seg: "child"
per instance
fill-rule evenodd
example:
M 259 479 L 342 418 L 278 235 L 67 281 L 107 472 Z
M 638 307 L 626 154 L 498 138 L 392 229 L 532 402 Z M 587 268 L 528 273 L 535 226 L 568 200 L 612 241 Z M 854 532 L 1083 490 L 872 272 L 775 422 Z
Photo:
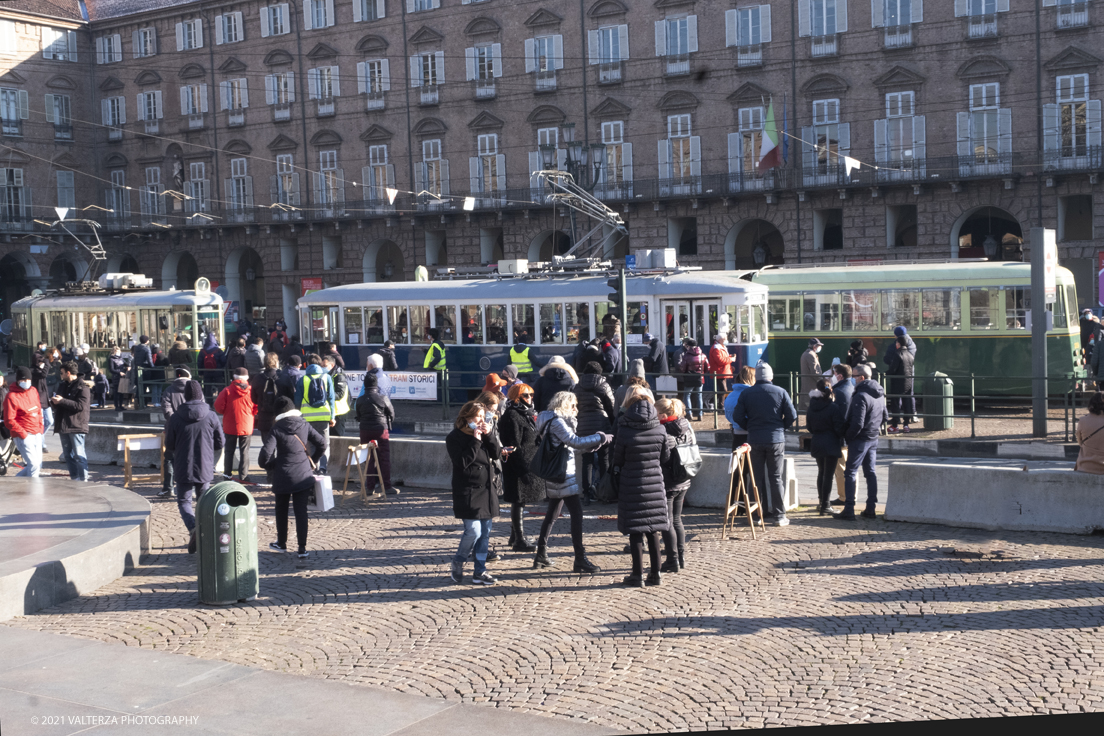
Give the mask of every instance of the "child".
M 109 383 L 106 375 L 93 365 L 91 368 L 91 377 L 93 384 L 93 401 L 97 408 L 105 408 L 109 390 Z
M 661 568 L 661 572 L 677 572 L 685 567 L 685 532 L 681 517 L 683 505 L 692 480 L 688 478 L 678 482 L 674 481 L 671 464 L 663 468 L 664 482 L 667 499 L 669 524 L 668 530 L 664 532 L 664 541 L 667 551 L 667 559 Z M 696 437 L 686 417 L 685 403 L 677 399 L 664 398 L 656 402 L 655 407 L 660 422 L 669 436 L 669 443 L 672 448 L 672 465 L 675 461 L 676 452 L 674 446 L 687 444 L 696 446 Z

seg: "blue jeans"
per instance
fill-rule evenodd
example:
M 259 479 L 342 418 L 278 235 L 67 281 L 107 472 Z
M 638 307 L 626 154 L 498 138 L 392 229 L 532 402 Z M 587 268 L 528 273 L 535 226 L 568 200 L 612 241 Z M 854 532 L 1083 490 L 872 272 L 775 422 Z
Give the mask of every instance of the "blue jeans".
M 178 509 L 188 531 L 194 530 L 196 526 L 195 511 L 195 506 L 203 492 L 207 490 L 210 484 L 206 483 L 202 484 L 177 483 L 176 490 Z
M 67 465 L 71 479 L 85 481 L 89 480 L 88 465 L 85 448 L 86 435 L 82 433 L 59 434 L 61 443 L 62 455 Z
M 53 425 L 53 416 L 52 407 L 44 407 L 42 410 L 44 427 L 42 435 L 43 439 L 50 430 Z
M 702 395 L 704 386 L 699 386 L 695 388 L 690 388 L 685 391 L 683 397 L 683 402 L 685 406 L 688 417 L 702 414 L 703 410 Z M 695 395 L 697 399 L 697 408 L 696 412 L 692 411 L 691 406 L 691 399 Z
M 453 559 L 454 564 L 461 566 L 468 560 L 474 545 L 475 561 L 474 576 L 478 577 L 486 571 L 486 566 L 489 538 L 491 530 L 491 519 L 463 519 L 464 530 L 457 553 Z
M 843 515 L 853 514 L 856 502 L 857 471 L 861 464 L 867 487 L 866 510 L 874 512 L 877 501 L 877 478 L 875 468 L 878 440 L 874 439 L 865 441 L 855 441 L 848 445 L 848 453 L 845 471 L 845 503 Z
M 44 434 L 35 434 L 22 438 L 12 437 L 25 463 L 25 468 L 15 475 L 22 477 L 38 477 L 41 471 L 42 459 L 42 446 Z

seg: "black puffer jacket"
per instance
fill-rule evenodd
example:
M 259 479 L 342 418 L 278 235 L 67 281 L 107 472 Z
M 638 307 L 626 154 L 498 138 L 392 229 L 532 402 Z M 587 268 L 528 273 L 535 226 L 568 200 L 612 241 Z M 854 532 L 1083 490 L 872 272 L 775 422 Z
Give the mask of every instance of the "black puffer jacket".
M 376 387 L 364 391 L 361 396 L 357 399 L 355 408 L 358 425 L 361 430 L 369 431 L 390 430 L 395 416 L 393 406 L 389 398 L 381 393 Z
M 87 434 L 89 430 L 90 412 L 90 390 L 83 380 L 78 378 L 69 382 L 59 381 L 56 393 L 62 400 L 53 406 L 54 422 L 54 431 L 58 434 Z
M 649 343 L 648 353 L 643 359 L 644 369 L 649 374 L 665 374 L 669 373 L 668 358 L 665 345 L 660 342 L 658 338 L 654 338 Z
M 876 441 L 879 435 L 881 426 L 888 421 L 884 389 L 874 380 L 866 379 L 856 386 L 847 415 L 847 423 L 846 438 L 848 443 Z
M 671 450 L 667 433 L 660 424 L 653 403 L 643 400 L 635 403 L 623 412 L 618 421 L 610 466 L 620 468 L 620 486 L 618 504 L 618 530 L 624 534 L 663 531 L 668 528 L 666 495 L 663 479 L 663 466 L 669 462 Z
M 226 354 L 225 366 L 232 374 L 235 369 L 245 366 L 245 356 L 246 352 L 245 348 L 234 345 Z
M 196 484 L 209 483 L 213 480 L 215 459 L 225 444 L 224 432 L 218 417 L 201 398 L 180 404 L 166 424 L 165 441 L 166 449 L 172 452 L 175 481 L 179 483 Z
M 571 375 L 565 370 L 561 368 L 552 368 L 547 370 L 540 376 L 535 385 L 535 397 L 534 405 L 538 412 L 546 410 L 550 401 L 556 393 L 563 391 L 571 391 L 575 383 Z
M 595 374 L 585 374 L 580 377 L 579 383 L 572 389 L 577 399 L 578 408 L 577 431 L 578 435 L 588 435 L 597 432 L 609 433 L 611 429 L 611 421 L 615 414 L 613 392 L 604 376 Z
M 485 435 L 480 439 L 457 428 L 446 437 L 446 448 L 452 462 L 452 485 L 454 516 L 460 519 L 492 519 L 499 515 L 498 496 L 494 489 L 496 484 L 496 474 L 500 473 L 499 463 L 491 458 L 501 457 L 501 449 L 494 434 Z
M 280 383 L 281 377 L 278 370 L 273 368 L 265 368 L 261 373 L 250 377 L 251 399 L 257 410 L 255 417 L 255 427 L 259 432 L 270 432 L 275 422 L 275 402 L 280 396 Z M 266 397 L 266 387 L 271 388 Z
M 812 435 L 810 446 L 811 456 L 818 458 L 842 457 L 841 449 L 846 428 L 845 410 L 842 405 L 823 396 L 818 396 L 810 399 L 806 417 L 806 427 Z
M 693 479 L 688 479 L 678 484 L 674 483 L 672 475 L 672 462 L 674 462 L 674 446 L 680 444 L 696 443 L 696 438 L 688 421 L 683 416 L 671 421 L 661 424 L 671 440 L 670 444 L 672 455 L 671 461 L 663 465 L 664 486 L 668 497 L 676 495 L 689 489 Z
M 536 418 L 532 410 L 513 403 L 506 410 L 498 423 L 499 436 L 504 446 L 512 446 L 516 449 L 505 462 L 503 471 L 504 481 L 504 499 L 510 503 L 535 504 L 545 499 L 545 483 L 543 479 L 529 472 L 529 465 L 536 453 L 539 442 L 539 434 L 536 428 Z
M 915 371 L 914 364 L 915 359 L 914 354 L 906 347 L 894 349 L 892 353 L 886 352 L 889 359 L 887 365 L 887 376 L 889 376 L 888 389 L 888 394 L 904 394 L 911 393 L 914 388 L 914 375 Z
M 259 464 L 268 471 L 272 481 L 272 491 L 277 494 L 288 494 L 311 490 L 315 481 L 310 460 L 317 461 L 325 453 L 326 445 L 324 437 L 301 418 L 301 413 L 295 410 L 276 416 L 272 430 L 262 447 L 258 457 Z

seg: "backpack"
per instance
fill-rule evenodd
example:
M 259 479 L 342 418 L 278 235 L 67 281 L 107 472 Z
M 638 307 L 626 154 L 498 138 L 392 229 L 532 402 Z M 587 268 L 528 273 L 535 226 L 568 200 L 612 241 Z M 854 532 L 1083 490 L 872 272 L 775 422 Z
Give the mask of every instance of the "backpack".
M 273 378 L 266 377 L 262 390 L 259 405 L 259 410 L 268 414 L 275 415 L 276 411 L 275 403 L 279 395 L 276 382 Z
M 217 357 L 213 351 L 205 353 L 203 360 L 203 367 L 206 369 L 218 369 L 218 364 Z
M 327 405 L 327 398 L 324 381 L 324 376 L 312 377 L 308 383 L 307 400 L 308 405 L 312 408 L 321 408 Z
M 672 482 L 677 485 L 690 480 L 698 474 L 703 462 L 691 429 L 690 440 L 677 443 L 671 454 L 670 462 Z

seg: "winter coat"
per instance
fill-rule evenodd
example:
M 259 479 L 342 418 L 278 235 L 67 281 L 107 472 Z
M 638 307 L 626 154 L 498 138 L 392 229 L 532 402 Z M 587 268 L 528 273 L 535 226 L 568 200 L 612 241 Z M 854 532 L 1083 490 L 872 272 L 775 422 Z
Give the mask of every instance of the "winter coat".
M 264 352 L 262 347 L 255 344 L 252 344 L 247 347 L 245 357 L 245 365 L 251 376 L 258 374 L 264 369 Z
M 621 349 L 611 341 L 604 343 L 602 350 L 602 360 L 603 370 L 607 373 L 615 373 L 621 371 L 621 364 L 622 360 Z
M 618 422 L 611 459 L 611 466 L 620 469 L 620 481 L 618 503 L 618 530 L 624 534 L 663 531 L 668 529 L 667 505 L 662 468 L 670 462 L 671 442 L 666 431 L 660 424 L 653 404 L 645 399 L 635 403 L 623 412 Z
M 301 359 L 305 361 L 306 353 L 302 345 L 297 338 L 293 338 L 289 345 L 281 352 L 281 360 L 286 365 L 290 365 L 290 358 L 295 355 L 298 355 Z
M 476 520 L 494 519 L 499 513 L 498 495 L 495 491 L 496 475 L 501 473 L 501 448 L 494 433 L 483 435 L 480 439 L 457 428 L 446 437 L 446 449 L 452 462 L 452 487 L 454 516 L 459 519 Z
M 898 395 L 912 393 L 914 388 L 914 355 L 905 347 L 893 351 L 892 360 L 888 362 L 887 375 L 889 379 L 889 393 Z
M 507 408 L 498 423 L 499 437 L 504 447 L 515 447 L 514 451 L 504 463 L 503 473 L 504 489 L 503 498 L 510 503 L 533 504 L 545 499 L 545 480 L 529 472 L 529 465 L 536 453 L 539 442 L 535 416 L 531 409 L 515 404 Z
M 282 395 L 294 400 L 297 388 L 301 384 L 302 378 L 306 375 L 303 369 L 296 369 L 289 366 L 280 372 L 279 388 Z
M 612 420 L 616 415 L 613 392 L 604 376 L 593 374 L 584 374 L 572 390 L 577 398 L 578 410 L 577 421 L 579 434 L 587 435 L 597 432 L 611 432 Z
M 378 390 L 386 396 L 390 396 L 393 391 L 393 385 L 390 379 L 383 370 L 387 369 L 373 369 L 368 371 L 376 376 Z
M 594 362 L 603 366 L 603 370 L 605 370 L 603 363 L 603 356 L 601 348 L 594 345 L 588 344 L 580 351 L 574 366 L 577 372 L 581 374 L 588 362 Z
M 167 422 L 165 433 L 165 448 L 172 453 L 175 482 L 182 484 L 205 484 L 211 482 L 214 475 L 215 459 L 224 446 L 225 438 L 217 417 L 203 399 L 197 399 L 183 403 Z
M 718 383 L 724 379 L 731 378 L 733 374 L 731 365 L 735 359 L 729 352 L 726 346 L 715 342 L 710 349 L 708 356 L 708 360 L 709 372 L 718 376 Z
M 848 444 L 877 441 L 881 426 L 888 421 L 884 388 L 872 379 L 866 379 L 856 386 L 847 415 L 846 439 Z
M 853 348 L 849 348 L 846 362 L 853 370 L 858 366 L 870 362 L 869 354 L 865 347 L 864 347 L 857 350 Z
M 1075 467 L 1075 471 L 1104 475 L 1104 416 L 1089 413 L 1079 419 L 1076 430 L 1076 438 L 1080 448 Z
M 83 356 L 77 360 L 78 374 L 82 380 L 92 380 L 94 365 L 90 359 L 86 356 Z
M 333 357 L 336 367 L 342 370 L 346 369 L 343 357 L 339 353 L 336 349 L 327 354 Z
M 37 363 L 31 368 L 32 376 L 32 387 L 37 390 L 41 408 L 45 408 L 49 407 L 49 398 L 53 392 L 49 389 L 50 377 L 53 364 L 49 363 Z
M 679 483 L 674 483 L 673 476 L 674 447 L 679 444 L 696 444 L 696 437 L 688 421 L 683 416 L 668 421 L 661 421 L 664 430 L 671 439 L 669 443 L 671 451 L 671 457 L 669 462 L 663 464 L 663 478 L 666 495 L 670 497 L 688 490 L 692 482 L 691 478 Z
M 740 396 L 746 389 L 751 388 L 746 384 L 735 382 L 730 392 L 726 397 L 724 403 L 724 410 L 726 419 L 730 424 L 733 434 L 742 435 L 746 436 L 747 431 L 736 423 L 733 417 L 734 412 Z
M 132 363 L 134 367 L 147 368 L 153 366 L 152 351 L 148 344 L 139 344 L 133 346 L 132 351 L 133 358 Z
M 855 383 L 853 379 L 842 379 L 832 387 L 834 403 L 840 407 L 845 418 L 855 389 Z
M 684 351 L 679 364 L 679 372 L 686 374 L 693 374 L 702 376 L 703 383 L 699 384 L 695 378 L 691 376 L 687 376 L 683 380 L 687 387 L 696 388 L 697 386 L 704 385 L 704 374 L 709 371 L 708 359 L 698 346 L 694 346 Z
M 767 381 L 760 381 L 742 392 L 733 411 L 733 420 L 748 433 L 748 443 L 752 445 L 779 444 L 784 443 L 784 430 L 790 427 L 795 421 L 796 411 L 787 392 Z
M 256 429 L 263 433 L 271 431 L 275 418 L 275 400 L 281 395 L 280 386 L 280 372 L 273 368 L 266 368 L 262 373 L 249 377 L 251 399 L 256 409 L 256 413 L 254 417 L 254 425 Z M 275 395 L 267 401 L 269 405 L 266 409 L 265 388 L 269 381 L 273 382 Z
M 897 352 L 895 339 L 887 345 L 885 354 L 882 361 L 888 365 L 892 363 Z M 916 354 L 917 348 L 915 343 L 910 335 L 906 334 L 904 336 L 906 342 L 905 348 L 914 358 Z
M 389 348 L 383 348 L 377 351 L 379 355 L 383 358 L 383 362 L 382 371 L 398 371 L 399 369 L 394 350 Z
M 54 429 L 55 434 L 87 434 L 89 429 L 91 401 L 89 387 L 79 377 L 67 383 L 63 381 L 59 383 L 56 394 L 61 397 L 61 401 L 53 405 Z
M 129 371 L 129 364 L 122 354 L 118 355 L 112 355 L 108 357 L 107 366 L 110 376 L 110 380 L 113 390 L 116 390 L 120 379 Z
M 563 368 L 552 368 L 547 370 L 540 376 L 535 385 L 534 405 L 538 411 L 542 412 L 547 409 L 549 403 L 556 393 L 563 391 L 571 391 L 575 384 L 573 377 Z
M 809 401 L 808 395 L 811 390 L 815 389 L 817 383 L 821 377 L 821 365 L 815 349 L 809 348 L 801 355 L 800 362 L 799 403 L 806 407 Z
M 184 392 L 185 387 L 190 379 L 186 378 L 176 378 L 162 393 L 161 404 L 164 420 L 166 424 L 176 410 L 185 403 Z
M 345 372 L 342 367 L 335 364 L 335 366 L 329 374 L 334 384 L 334 392 L 335 404 L 345 398 L 348 393 L 348 383 Z M 352 402 L 347 402 L 350 408 L 352 407 Z
M 33 386 L 25 390 L 20 388 L 17 383 L 12 383 L 4 402 L 4 422 L 13 437 L 24 439 L 29 435 L 44 434 L 44 426 L 42 410 L 38 392 Z
M 239 436 L 245 436 L 252 435 L 254 428 L 254 420 L 255 406 L 252 399 L 250 387 L 234 380 L 219 393 L 214 403 L 214 411 L 223 416 L 223 430 L 226 435 Z
M 836 402 L 822 396 L 810 399 L 806 417 L 806 428 L 812 434 L 810 452 L 814 458 L 837 458 L 842 456 L 843 437 L 846 427 L 845 410 Z
M 565 480 L 562 484 L 545 480 L 545 492 L 548 499 L 559 499 L 579 494 L 579 489 L 576 477 L 576 468 L 582 463 L 575 455 L 591 452 L 600 448 L 603 443 L 603 437 L 599 434 L 580 436 L 576 434 L 576 417 L 564 418 L 550 411 L 543 411 L 538 414 L 536 422 L 538 432 L 542 434 L 546 431 L 552 432 L 553 440 L 551 444 L 553 449 L 565 444 L 573 452 L 569 452 Z
M 175 341 L 169 351 L 168 356 L 168 362 L 172 365 L 189 365 L 194 364 L 193 353 L 183 341 Z
M 649 374 L 668 374 L 669 372 L 667 351 L 665 346 L 660 342 L 658 338 L 654 338 L 649 343 L 649 352 L 643 359 L 645 371 Z
M 245 361 L 246 351 L 243 347 L 233 346 L 226 354 L 225 361 L 225 365 L 232 373 L 236 368 L 245 367 Z
M 395 417 L 394 408 L 388 396 L 381 393 L 377 387 L 372 389 L 366 389 L 357 400 L 355 407 L 356 419 L 361 431 L 371 431 L 390 430 Z
M 334 387 L 333 380 L 320 365 L 309 365 L 305 374 L 312 381 L 320 377 L 324 385 L 325 394 L 330 416 L 329 421 L 333 421 L 335 408 Z M 293 400 L 296 406 L 302 408 L 307 398 L 308 394 L 304 386 L 304 381 L 300 379 L 295 385 L 295 394 Z M 322 421 L 322 419 L 315 419 L 311 421 Z
M 276 416 L 272 429 L 262 446 L 258 458 L 259 464 L 268 472 L 272 482 L 272 489 L 275 494 L 289 494 L 312 490 L 314 484 L 314 474 L 311 461 L 317 461 L 327 451 L 324 437 L 304 420 L 296 409 Z

